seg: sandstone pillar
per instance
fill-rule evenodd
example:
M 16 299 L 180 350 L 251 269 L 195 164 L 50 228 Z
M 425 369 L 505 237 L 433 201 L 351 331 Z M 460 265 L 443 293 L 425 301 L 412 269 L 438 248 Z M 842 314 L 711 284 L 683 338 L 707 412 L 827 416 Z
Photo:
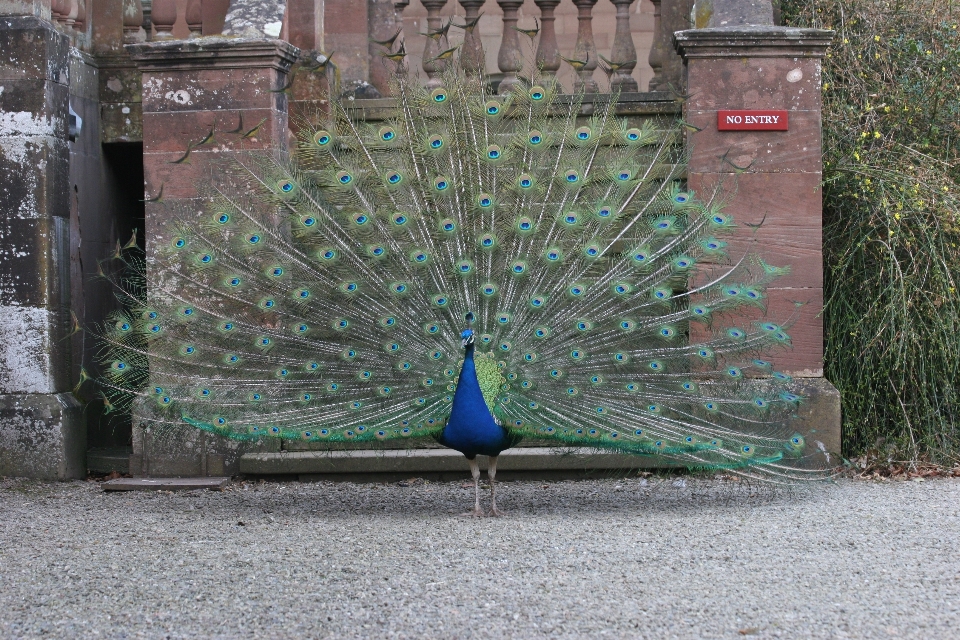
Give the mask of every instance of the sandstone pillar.
M 64 340 L 70 327 L 70 290 L 69 111 L 68 106 L 69 40 L 49 22 L 33 16 L 7 17 L 0 21 L 0 157 L 0 474 L 52 479 L 84 477 L 86 438 L 78 401 L 71 394 L 69 341 Z
M 820 432 L 812 438 L 823 442 L 829 451 L 839 451 L 839 394 L 823 377 L 823 332 L 821 315 L 823 296 L 821 195 L 822 165 L 821 134 L 821 61 L 832 38 L 831 31 L 777 27 L 770 25 L 737 25 L 676 32 L 675 45 L 685 61 L 686 86 L 685 121 L 701 130 L 689 135 L 689 185 L 703 197 L 722 184 L 739 231 L 730 244 L 730 256 L 740 256 L 746 251 L 758 252 L 769 264 L 791 266 L 792 273 L 775 281 L 769 291 L 768 318 L 783 322 L 792 319 L 793 350 L 775 354 L 776 367 L 802 380 L 809 399 L 800 413 L 810 413 L 807 423 Z M 775 110 L 788 119 L 786 131 L 760 130 L 719 131 L 718 112 L 722 110 Z M 714 0 L 714 20 L 736 23 L 740 14 L 755 14 L 772 23 L 758 1 Z M 749 226 L 763 222 L 757 230 Z
M 145 191 L 148 197 L 156 197 L 163 189 L 163 202 L 148 202 L 145 214 L 147 252 L 164 241 L 171 203 L 197 198 L 197 183 L 216 170 L 216 160 L 225 153 L 241 149 L 286 149 L 288 137 L 287 94 L 282 90 L 287 82 L 287 74 L 298 55 L 298 49 L 284 41 L 212 37 L 183 41 L 166 41 L 136 44 L 127 47 L 142 74 L 142 100 Z M 135 422 L 131 472 L 137 475 L 219 475 L 233 472 L 236 461 L 243 452 L 276 446 L 243 445 L 186 428 L 177 434 L 153 434 Z

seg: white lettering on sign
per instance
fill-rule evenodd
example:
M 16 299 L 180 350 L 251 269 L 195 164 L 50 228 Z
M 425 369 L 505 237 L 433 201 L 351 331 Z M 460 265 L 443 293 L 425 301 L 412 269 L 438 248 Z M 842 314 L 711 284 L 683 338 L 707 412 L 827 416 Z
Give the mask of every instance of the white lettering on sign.
M 778 124 L 780 116 L 776 115 L 758 115 L 756 116 L 746 115 L 742 121 L 744 124 Z M 741 123 L 741 117 L 739 116 L 727 116 L 726 120 L 729 123 Z
M 753 130 L 784 131 L 788 130 L 788 113 L 784 110 L 718 110 L 718 130 L 724 131 L 741 130 Z

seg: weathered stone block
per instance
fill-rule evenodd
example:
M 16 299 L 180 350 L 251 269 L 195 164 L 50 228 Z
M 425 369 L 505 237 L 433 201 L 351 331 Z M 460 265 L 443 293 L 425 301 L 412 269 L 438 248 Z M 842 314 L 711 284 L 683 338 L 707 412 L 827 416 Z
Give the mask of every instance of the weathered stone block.
M 736 171 L 735 167 L 748 168 L 750 172 L 777 172 L 781 173 L 820 172 L 822 165 L 821 140 L 821 121 L 819 111 L 788 111 L 788 131 L 719 131 L 717 125 L 717 111 L 700 112 L 688 110 L 685 117 L 691 124 L 703 129 L 688 137 L 690 149 L 690 163 L 699 170 L 728 173 Z
M 86 433 L 81 414 L 81 404 L 70 394 L 29 394 L 0 395 L 0 476 L 22 476 L 42 479 L 65 480 L 85 477 Z
M 65 86 L 39 80 L 4 81 L 4 89 L 0 94 L 0 217 L 34 218 L 49 215 L 68 216 L 68 190 L 66 178 L 68 172 L 67 125 L 68 92 Z
M 213 127 L 215 138 L 202 147 L 195 147 L 191 154 L 218 153 L 229 150 L 269 148 L 280 135 L 286 133 L 287 119 L 284 113 L 273 107 L 251 109 L 211 111 L 165 112 L 149 112 L 145 114 L 147 131 L 143 141 L 145 154 L 164 152 L 183 154 L 188 144 L 194 145 L 205 139 Z M 242 136 L 256 127 L 256 131 L 247 137 Z M 241 126 L 243 132 L 231 133 Z
M 841 399 L 839 391 L 825 378 L 808 378 L 797 380 L 796 392 L 804 398 L 797 411 L 797 418 L 794 423 L 798 431 L 805 437 L 808 446 L 806 454 L 812 455 L 811 466 L 837 466 L 842 464 Z
M 32 16 L 13 16 L 4 19 L 0 29 L 0 51 L 4 52 L 0 60 L 0 80 L 38 79 L 51 81 L 66 86 L 69 82 L 69 40 L 67 36 L 55 30 L 51 23 Z
M 60 298 L 54 291 L 61 285 L 56 280 L 56 274 L 51 274 L 49 246 L 51 242 L 51 219 L 0 218 L 0 238 L 4 239 L 0 247 L 0 304 L 5 305 L 48 307 L 59 304 Z
M 738 175 L 726 174 L 692 174 L 688 183 L 701 199 L 708 200 L 717 192 L 729 201 L 724 211 L 732 215 L 737 228 L 734 233 L 721 237 L 728 244 L 727 251 L 732 260 L 737 260 L 746 253 L 755 253 L 774 266 L 789 266 L 792 272 L 774 281 L 774 286 L 782 288 L 801 287 L 821 287 L 823 279 L 822 252 L 822 208 L 820 199 L 821 173 L 774 174 L 768 173 L 745 173 Z M 759 228 L 749 226 L 760 224 Z
M 200 431 L 187 425 L 179 427 L 170 427 L 160 430 L 155 427 L 135 426 L 131 460 L 130 473 L 136 476 L 161 477 L 182 476 L 208 476 L 231 475 L 239 472 L 241 456 L 252 453 L 277 452 L 280 448 L 280 441 L 276 439 L 265 439 L 259 442 L 244 442 L 227 439 Z
M 110 59 L 107 64 L 101 64 L 101 72 L 98 77 L 99 99 L 106 103 L 132 103 L 141 101 L 141 73 L 126 55 L 118 59 Z
M 69 345 L 62 340 L 70 323 L 69 309 L 70 277 L 69 221 L 65 218 L 53 217 L 37 222 L 36 232 L 32 237 L 33 245 L 23 251 L 24 257 L 8 255 L 0 262 L 0 283 L 6 303 L 0 307 L 0 343 L 5 345 L 4 357 L 0 362 L 0 393 L 53 393 L 69 390 Z M 16 267 L 20 259 L 24 272 L 21 280 L 14 280 Z M 12 221 L 26 226 L 27 235 L 34 221 Z M 31 284 L 36 286 L 37 292 L 25 291 Z M 26 301 L 17 300 L 19 294 L 26 296 Z
M 789 57 L 774 57 L 754 58 L 726 59 L 701 58 L 692 59 L 688 65 L 688 80 L 704 88 L 688 98 L 686 105 L 691 111 L 703 111 L 721 109 L 760 109 L 819 110 L 821 105 L 821 60 L 817 58 Z
M 102 103 L 100 115 L 102 123 L 102 138 L 104 143 L 125 142 L 135 142 L 142 141 L 143 133 L 141 103 L 137 101 L 128 103 Z
M 228 109 L 262 108 L 267 107 L 283 108 L 287 95 L 280 90 L 284 85 L 284 75 L 271 68 L 261 69 L 245 68 L 241 69 L 206 70 L 166 72 L 144 72 L 143 77 L 143 89 L 142 98 L 144 113 L 157 112 L 217 111 Z
M 749 330 L 754 322 L 771 322 L 783 326 L 790 337 L 792 346 L 772 350 L 763 357 L 773 363 L 775 369 L 796 377 L 810 378 L 823 376 L 823 358 L 822 354 L 823 334 L 821 313 L 823 301 L 823 292 L 821 288 L 769 288 L 767 294 L 765 310 L 753 308 L 735 314 L 729 313 L 714 318 L 714 327 L 736 326 Z M 706 341 L 712 337 L 712 329 L 699 323 L 690 323 L 691 341 Z
M 724 27 L 744 25 L 773 25 L 773 8 L 770 0 L 699 0 L 695 6 L 695 23 L 697 28 L 716 27 Z

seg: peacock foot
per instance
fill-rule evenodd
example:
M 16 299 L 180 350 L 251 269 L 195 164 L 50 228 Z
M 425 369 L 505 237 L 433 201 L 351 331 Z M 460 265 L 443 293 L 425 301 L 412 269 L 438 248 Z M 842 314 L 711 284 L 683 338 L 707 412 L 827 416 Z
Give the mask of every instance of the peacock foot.
M 473 517 L 477 518 L 485 516 L 484 512 L 478 507 L 470 511 L 460 514 L 460 517 Z
M 502 517 L 506 515 L 506 513 L 501 511 L 494 506 L 487 515 L 491 517 Z

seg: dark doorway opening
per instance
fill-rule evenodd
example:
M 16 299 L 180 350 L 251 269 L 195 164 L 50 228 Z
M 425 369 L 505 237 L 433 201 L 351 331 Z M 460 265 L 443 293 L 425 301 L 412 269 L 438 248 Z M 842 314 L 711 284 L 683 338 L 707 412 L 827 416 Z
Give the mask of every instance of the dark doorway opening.
M 145 218 L 143 158 L 143 143 L 111 143 L 102 145 L 103 172 L 101 197 L 97 209 L 80 212 L 85 222 L 81 248 L 84 276 L 84 323 L 89 329 L 100 325 L 115 311 L 122 307 L 110 282 L 97 276 L 99 269 L 108 274 L 116 273 L 120 263 L 111 259 L 118 245 L 126 245 L 134 235 L 141 250 L 145 247 L 144 222 Z M 126 470 L 131 449 L 132 426 L 130 413 L 126 411 L 106 411 L 100 395 L 92 384 L 85 387 L 88 448 L 88 467 L 91 473 Z M 98 355 L 102 347 L 91 334 L 83 347 L 83 365 L 92 377 L 100 374 Z

